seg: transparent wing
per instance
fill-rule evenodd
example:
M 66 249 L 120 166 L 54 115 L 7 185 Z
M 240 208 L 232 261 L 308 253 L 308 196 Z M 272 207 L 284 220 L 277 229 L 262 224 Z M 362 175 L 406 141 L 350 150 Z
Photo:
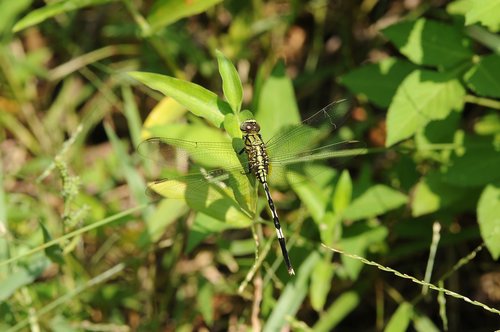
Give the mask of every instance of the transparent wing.
M 286 176 L 287 172 L 292 168 L 296 171 L 300 164 L 306 164 L 325 159 L 329 159 L 328 163 L 332 166 L 336 167 L 340 167 L 356 156 L 360 154 L 366 153 L 365 144 L 358 141 L 352 141 L 330 142 L 325 145 L 321 146 L 320 143 L 343 124 L 350 115 L 350 112 L 341 112 L 338 108 L 339 103 L 343 101 L 338 101 L 330 104 L 314 114 L 299 124 L 286 127 L 267 142 L 267 149 L 270 160 L 270 168 L 269 181 L 278 183 L 280 185 L 285 183 L 292 184 L 296 182 L 304 181 L 304 177 L 295 177 Z
M 139 145 L 137 149 L 140 155 L 155 162 L 159 166 L 168 166 L 172 169 L 180 170 L 181 175 L 178 174 L 148 183 L 148 194 L 153 197 L 159 195 L 166 198 L 183 199 L 190 205 L 198 208 L 202 206 L 206 207 L 216 201 L 226 206 L 237 201 L 239 205 L 245 208 L 252 202 L 252 185 L 245 173 L 246 160 L 240 161 L 231 143 L 227 142 L 197 142 L 178 139 L 159 137 L 155 137 L 146 140 Z
M 298 154 L 311 149 L 318 145 L 320 141 L 343 124 L 349 115 L 349 112 L 341 113 L 338 105 L 343 101 L 337 101 L 328 105 L 305 120 L 300 124 L 288 126 L 284 128 L 277 134 L 267 141 L 266 145 L 270 155 L 278 159 L 281 154 L 291 155 Z
M 344 141 L 333 143 L 312 149 L 308 150 L 304 150 L 299 153 L 283 153 L 272 159 L 272 164 L 288 165 L 306 162 L 309 162 L 326 159 L 335 159 L 340 165 L 346 162 L 350 159 L 360 154 L 366 153 L 367 150 L 363 142 L 352 140 L 354 141 Z
M 296 175 L 302 166 L 321 160 L 328 159 L 328 164 L 333 167 L 340 168 L 344 165 L 351 159 L 358 155 L 366 153 L 367 150 L 363 142 L 355 141 L 343 141 L 308 150 L 302 151 L 298 154 L 293 153 L 287 154 L 282 154 L 277 158 L 271 158 L 270 168 L 269 181 L 281 185 L 287 183 L 291 185 L 302 182 L 306 180 L 302 175 L 294 176 L 288 173 L 292 169 Z M 326 168 L 317 168 L 317 171 L 309 171 L 309 176 L 312 177 L 318 176 Z
M 158 165 L 167 166 L 179 166 L 179 163 L 187 163 L 191 162 L 208 167 L 216 167 L 233 168 L 237 167 L 240 163 L 232 143 L 228 142 L 198 142 L 179 139 L 160 137 L 153 137 L 142 142 L 137 149 L 138 153 L 145 158 L 152 160 Z

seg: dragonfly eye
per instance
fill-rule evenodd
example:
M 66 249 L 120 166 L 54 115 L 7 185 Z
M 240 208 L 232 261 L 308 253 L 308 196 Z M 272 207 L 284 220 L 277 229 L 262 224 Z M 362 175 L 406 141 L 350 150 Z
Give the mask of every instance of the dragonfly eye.
M 240 127 L 240 130 L 244 132 L 248 132 L 258 130 L 256 131 L 260 130 L 260 128 L 256 123 L 255 121 L 249 120 L 244 122 L 243 122 Z

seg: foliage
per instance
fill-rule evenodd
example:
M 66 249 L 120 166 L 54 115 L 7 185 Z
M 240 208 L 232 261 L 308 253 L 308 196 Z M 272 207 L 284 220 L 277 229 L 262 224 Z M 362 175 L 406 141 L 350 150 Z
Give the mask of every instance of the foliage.
M 455 0 L 442 7 L 423 2 L 410 9 L 406 1 L 371 2 L 286 1 L 268 2 L 156 0 L 152 2 L 123 0 L 49 1 L 43 7 L 25 0 L 0 2 L 0 156 L 0 330 L 200 330 L 250 329 L 276 331 L 288 325 L 297 330 L 465 330 L 498 328 L 498 288 L 489 287 L 497 274 L 493 266 L 500 256 L 500 171 L 500 55 L 498 0 Z M 345 164 L 329 159 L 287 175 L 301 180 L 272 188 L 297 275 L 288 277 L 263 197 L 254 202 L 254 215 L 249 215 L 240 202 L 224 192 L 154 201 L 144 193 L 149 179 L 177 176 L 183 160 L 172 160 L 166 167 L 136 154 L 136 146 L 149 135 L 201 141 L 239 141 L 241 121 L 255 117 L 261 125 L 263 136 L 269 138 L 287 124 L 295 124 L 323 106 L 348 96 L 348 100 L 338 105 L 339 119 L 334 137 L 325 137 L 324 144 L 356 139 L 366 141 L 369 150 Z M 209 152 L 194 165 L 208 167 L 222 161 Z

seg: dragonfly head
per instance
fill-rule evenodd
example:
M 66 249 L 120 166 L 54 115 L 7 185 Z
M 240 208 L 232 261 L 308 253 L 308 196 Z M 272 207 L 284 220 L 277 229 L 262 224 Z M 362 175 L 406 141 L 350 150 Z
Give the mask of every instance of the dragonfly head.
M 260 127 L 256 120 L 246 120 L 241 124 L 240 129 L 243 132 L 247 134 L 255 134 L 259 133 L 260 129 Z

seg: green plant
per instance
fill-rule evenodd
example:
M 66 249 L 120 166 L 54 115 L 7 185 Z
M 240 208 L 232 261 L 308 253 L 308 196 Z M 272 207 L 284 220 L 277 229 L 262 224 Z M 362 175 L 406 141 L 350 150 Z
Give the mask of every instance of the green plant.
M 38 2 L 21 0 L 0 2 L 0 213 L 0 330 L 177 330 L 280 329 L 288 325 L 297 330 L 464 330 L 497 328 L 498 310 L 494 308 L 494 283 L 498 245 L 498 86 L 498 0 L 454 0 L 445 7 L 428 1 L 299 1 L 69 0 Z M 352 110 L 352 117 L 332 138 L 365 140 L 369 153 L 354 158 L 345 171 L 321 164 L 323 172 L 300 186 L 272 187 L 297 273 L 293 280 L 285 273 L 263 199 L 256 200 L 256 215 L 240 215 L 240 205 L 229 201 L 235 214 L 220 217 L 215 206 L 193 207 L 180 200 L 165 199 L 153 204 L 145 194 L 145 177 L 170 176 L 178 171 L 141 158 L 134 152 L 144 133 L 208 141 L 240 137 L 239 121 L 255 115 L 269 136 L 279 128 L 279 118 L 295 123 L 330 102 L 345 98 L 340 111 Z M 359 64 L 375 58 L 386 59 L 368 66 Z M 133 71 L 143 84 L 138 84 L 125 73 Z M 338 81 L 357 96 L 354 100 Z M 143 126 L 140 118 L 151 111 Z

